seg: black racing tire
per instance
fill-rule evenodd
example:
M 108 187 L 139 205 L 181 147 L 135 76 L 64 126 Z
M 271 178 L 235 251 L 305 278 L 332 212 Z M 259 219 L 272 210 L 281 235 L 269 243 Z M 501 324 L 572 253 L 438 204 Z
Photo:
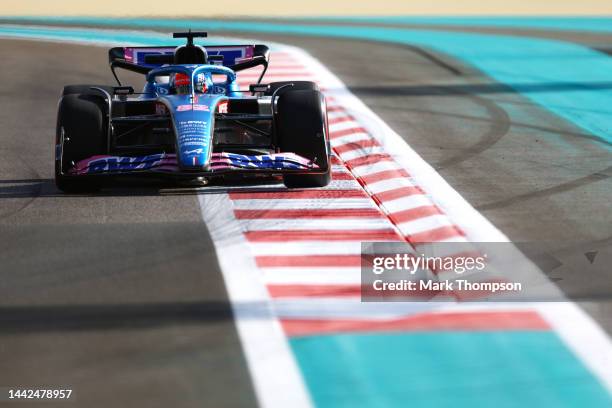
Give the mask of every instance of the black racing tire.
M 263 94 L 270 97 L 277 89 L 289 84 L 293 84 L 293 86 L 288 86 L 279 92 L 283 93 L 287 91 L 308 90 L 319 91 L 319 87 L 316 83 L 309 81 L 283 81 L 281 82 L 273 82 L 269 84 L 268 90 Z
M 278 101 L 278 112 L 275 119 L 278 144 L 281 152 L 292 152 L 314 161 L 319 167 L 327 171 L 322 174 L 285 174 L 282 179 L 287 188 L 301 188 L 324 187 L 331 181 L 331 168 L 327 135 L 328 131 L 327 117 L 323 95 L 317 90 L 293 90 L 291 91 L 283 92 Z
M 63 96 L 74 94 L 89 95 L 104 95 L 99 91 L 90 88 L 95 87 L 103 89 L 109 93 L 112 97 L 114 91 L 112 86 L 96 85 L 79 84 L 77 85 L 68 85 L 63 88 L 62 95 Z
M 57 140 L 60 144 L 62 130 L 64 135 L 62 162 L 57 156 L 55 162 L 55 181 L 57 188 L 65 192 L 72 193 L 93 192 L 101 189 L 97 178 L 85 176 L 72 177 L 65 174 L 72 164 L 92 156 L 106 152 L 106 112 L 104 101 L 99 96 L 87 94 L 68 94 L 62 98 L 58 108 L 57 127 Z

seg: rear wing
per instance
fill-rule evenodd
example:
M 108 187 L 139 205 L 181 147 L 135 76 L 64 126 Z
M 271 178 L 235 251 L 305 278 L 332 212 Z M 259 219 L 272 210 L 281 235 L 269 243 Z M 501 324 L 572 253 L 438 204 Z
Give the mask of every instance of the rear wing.
M 166 64 L 172 64 L 176 46 L 160 46 L 158 47 L 114 47 L 109 50 L 109 61 L 112 72 L 120 86 L 121 84 L 115 72 L 115 68 L 121 68 L 139 73 L 146 74 L 153 69 Z M 258 82 L 260 82 L 267 67 L 269 60 L 269 47 L 260 44 L 258 45 L 238 45 L 204 46 L 208 54 L 211 63 L 225 66 L 235 71 L 239 71 L 261 65 L 265 67 Z

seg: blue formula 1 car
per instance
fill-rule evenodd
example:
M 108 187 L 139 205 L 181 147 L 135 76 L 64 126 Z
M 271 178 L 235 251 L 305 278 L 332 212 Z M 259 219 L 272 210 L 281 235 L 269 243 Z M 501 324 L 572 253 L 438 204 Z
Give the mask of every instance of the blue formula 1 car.
M 330 153 L 325 99 L 315 83 L 305 81 L 261 83 L 269 62 L 269 48 L 263 45 L 201 46 L 194 44 L 194 38 L 205 37 L 206 32 L 173 33 L 175 38 L 186 38 L 186 44 L 178 47 L 116 47 L 109 51 L 110 68 L 119 86 L 71 85 L 64 87 L 58 110 L 55 167 L 56 187 L 65 192 L 96 191 L 111 180 L 127 176 L 155 176 L 205 184 L 210 180 L 252 176 L 281 177 L 288 188 L 321 187 L 329 183 L 331 176 Z M 142 93 L 135 93 L 132 87 L 122 85 L 116 73 L 117 67 L 145 75 L 146 81 Z M 257 67 L 262 69 L 259 80 L 247 90 L 240 90 L 236 80 L 236 72 Z

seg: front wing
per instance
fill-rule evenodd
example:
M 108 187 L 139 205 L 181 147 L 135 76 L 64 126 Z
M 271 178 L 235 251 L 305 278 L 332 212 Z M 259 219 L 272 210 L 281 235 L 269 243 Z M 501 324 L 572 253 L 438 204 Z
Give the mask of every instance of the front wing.
M 146 173 L 160 175 L 192 177 L 211 177 L 234 173 L 278 174 L 283 173 L 320 173 L 326 171 L 311 161 L 293 153 L 276 153 L 261 155 L 246 155 L 224 152 L 219 153 L 213 153 L 207 170 L 201 171 L 183 171 L 178 167 L 176 154 L 159 153 L 143 156 L 136 156 L 132 157 L 124 156 L 98 155 L 80 161 L 67 172 L 68 176 L 112 175 L 141 174 Z

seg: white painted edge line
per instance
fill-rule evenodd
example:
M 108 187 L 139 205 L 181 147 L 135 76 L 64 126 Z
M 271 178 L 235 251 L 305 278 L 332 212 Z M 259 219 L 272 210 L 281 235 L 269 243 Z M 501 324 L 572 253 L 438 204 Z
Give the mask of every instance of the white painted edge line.
M 258 270 L 238 223 L 234 217 L 231 202 L 227 194 L 203 194 L 198 196 L 203 219 L 213 240 L 222 273 L 233 310 L 235 322 L 249 368 L 257 397 L 260 406 L 268 408 L 309 407 L 313 405 L 284 332 L 276 315 L 272 308 L 269 295 L 260 274 L 254 272 Z
M 377 194 L 385 192 L 394 190 L 405 187 L 421 187 L 420 185 L 413 182 L 413 179 L 409 179 L 405 177 L 388 179 L 387 179 L 367 184 L 366 187 L 368 191 L 372 194 Z
M 347 255 L 361 255 L 361 242 L 357 241 L 321 241 L 314 240 L 310 241 L 299 241 L 278 243 L 260 242 L 250 242 L 253 253 L 257 256 L 271 256 L 294 255 L 298 256 L 313 255 L 336 255 L 340 253 Z M 360 268 L 356 268 L 357 273 L 356 277 L 360 278 Z M 317 267 L 310 267 L 306 269 L 317 270 Z M 326 282 L 325 280 L 320 280 L 319 283 Z
M 331 140 L 332 147 L 336 148 L 345 144 L 358 142 L 361 141 L 366 141 L 370 139 L 370 135 L 363 133 L 355 133 L 339 137 Z
M 612 344 L 607 334 L 590 316 L 574 303 L 568 301 L 544 304 L 537 309 L 554 328 L 557 333 L 570 348 L 600 380 L 610 393 L 612 393 Z
M 355 175 L 359 177 L 363 177 L 380 172 L 396 170 L 403 169 L 401 165 L 395 162 L 387 161 L 380 162 L 374 163 L 358 166 L 353 167 L 352 170 Z M 373 185 L 371 183 L 367 185 Z
M 299 268 L 293 267 L 286 268 L 261 268 L 266 284 L 274 285 L 307 284 L 316 285 L 324 281 L 328 284 L 345 285 L 360 285 L 360 267 L 323 267 L 311 268 L 303 267 Z
M 393 200 L 385 201 L 383 205 L 386 210 L 391 214 L 398 212 L 431 205 L 431 201 L 425 197 L 418 194 L 400 198 Z

